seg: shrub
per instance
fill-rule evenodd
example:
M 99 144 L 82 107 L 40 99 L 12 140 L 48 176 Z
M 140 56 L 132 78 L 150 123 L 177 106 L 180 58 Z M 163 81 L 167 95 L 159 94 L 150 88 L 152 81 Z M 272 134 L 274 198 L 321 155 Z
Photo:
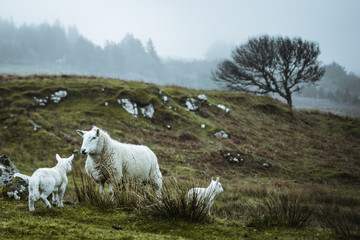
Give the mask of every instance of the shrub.
M 332 230 L 336 234 L 342 239 L 360 239 L 360 213 L 358 209 L 347 209 L 341 208 L 334 204 L 330 205 L 326 205 L 320 208 L 317 212 L 317 219 L 320 225 L 324 228 Z
M 164 181 L 162 192 L 162 198 L 158 199 L 154 194 L 148 194 L 144 199 L 144 204 L 142 204 L 142 212 L 149 215 L 160 218 L 165 219 L 170 219 L 183 220 L 191 222 L 200 222 L 208 220 L 208 207 L 206 203 L 209 199 L 206 198 L 199 202 L 195 193 L 192 198 L 188 200 L 187 195 L 188 190 L 192 188 L 190 184 L 185 183 L 179 184 L 176 179 L 172 179 L 168 181 Z
M 93 179 L 79 170 L 75 168 L 74 170 L 73 179 L 75 187 L 75 191 L 77 198 L 78 202 L 82 202 L 97 206 L 101 208 L 105 208 L 118 207 L 128 210 L 132 210 L 136 209 L 139 205 L 142 199 L 141 194 L 144 194 L 145 192 L 144 188 L 134 181 L 125 178 L 120 182 L 114 180 L 116 179 L 109 179 L 113 186 L 114 198 L 111 197 L 109 193 L 102 196 L 99 190 L 99 186 L 95 183 Z
M 281 192 L 277 189 L 274 191 L 268 191 L 266 195 L 261 199 L 260 203 L 253 205 L 248 204 L 246 207 L 250 215 L 250 221 L 249 225 L 262 226 L 296 227 L 298 228 L 302 227 L 307 224 L 311 216 L 313 215 L 316 205 L 307 192 L 303 191 L 289 191 L 289 189 L 286 189 Z

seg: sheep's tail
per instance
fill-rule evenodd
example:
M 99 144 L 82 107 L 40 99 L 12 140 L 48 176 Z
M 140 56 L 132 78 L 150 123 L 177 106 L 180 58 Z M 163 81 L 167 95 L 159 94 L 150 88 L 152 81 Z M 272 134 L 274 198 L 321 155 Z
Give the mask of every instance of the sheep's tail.
M 32 177 L 19 173 L 15 173 L 14 176 L 15 179 L 17 177 L 22 179 L 28 183 L 29 183 L 29 179 Z
M 33 199 L 31 200 L 36 201 L 40 198 L 40 194 L 39 187 L 40 183 L 38 178 L 29 177 L 28 179 L 29 181 L 29 199 Z

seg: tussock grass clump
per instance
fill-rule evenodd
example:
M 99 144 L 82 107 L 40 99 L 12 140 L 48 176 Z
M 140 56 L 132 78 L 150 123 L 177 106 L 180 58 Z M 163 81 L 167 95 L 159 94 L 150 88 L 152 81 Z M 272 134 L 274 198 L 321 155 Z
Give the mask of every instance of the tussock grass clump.
M 209 209 L 207 203 L 209 200 L 208 196 L 199 200 L 197 198 L 197 194 L 193 194 L 192 199 L 191 197 L 188 201 L 187 196 L 188 190 L 194 187 L 194 184 L 184 183 L 180 183 L 174 178 L 165 181 L 162 189 L 162 199 L 157 198 L 154 194 L 150 194 L 145 197 L 143 206 L 141 210 L 144 214 L 164 219 L 168 219 L 183 220 L 191 222 L 201 222 L 205 221 L 209 219 L 208 211 Z
M 328 229 L 332 231 L 342 239 L 360 239 L 360 213 L 359 209 L 347 209 L 339 207 L 338 205 L 333 204 L 331 205 L 325 205 L 320 208 L 317 212 L 317 219 L 319 223 L 323 228 Z
M 146 194 L 146 190 L 136 182 L 130 179 L 125 178 L 120 182 L 114 180 L 116 179 L 109 179 L 113 186 L 114 196 L 109 193 L 105 193 L 103 197 L 99 190 L 99 185 L 96 184 L 92 178 L 77 169 L 73 175 L 73 179 L 75 187 L 75 191 L 77 198 L 78 202 L 87 203 L 99 207 L 103 209 L 116 207 L 131 211 L 138 208 L 143 198 L 142 195 Z
M 73 175 L 73 179 L 75 187 L 75 191 L 78 202 L 87 203 L 104 209 L 116 207 L 131 211 L 138 211 L 143 215 L 166 219 L 184 220 L 191 222 L 200 222 L 208 220 L 208 205 L 209 197 L 205 197 L 198 201 L 197 194 L 193 194 L 192 198 L 187 199 L 188 190 L 192 188 L 194 184 L 184 183 L 180 183 L 175 179 L 164 181 L 161 198 L 157 197 L 154 191 L 151 187 L 144 186 L 132 180 L 124 178 L 121 182 L 116 182 L 113 178 L 111 181 L 113 185 L 114 197 L 109 194 L 101 195 L 99 188 L 91 178 L 77 169 Z
M 262 197 L 260 203 L 253 205 L 249 205 L 247 206 L 250 217 L 250 221 L 249 225 L 269 227 L 273 226 L 284 227 L 300 228 L 309 223 L 310 217 L 313 216 L 316 206 L 316 204 L 308 191 L 296 191 L 288 189 L 280 189 L 275 188 L 268 191 L 265 196 Z

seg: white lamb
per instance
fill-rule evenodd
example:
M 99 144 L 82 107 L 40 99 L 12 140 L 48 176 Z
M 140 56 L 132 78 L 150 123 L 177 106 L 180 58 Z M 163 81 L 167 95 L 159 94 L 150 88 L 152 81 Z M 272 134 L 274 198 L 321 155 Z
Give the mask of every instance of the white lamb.
M 219 181 L 219 177 L 217 177 L 216 180 L 211 179 L 211 182 L 207 188 L 198 188 L 200 187 L 193 188 L 188 191 L 187 198 L 188 202 L 197 197 L 197 201 L 201 203 L 203 202 L 207 205 L 208 211 L 209 216 L 210 214 L 210 208 L 212 207 L 214 199 L 216 195 L 223 192 L 223 189 L 221 184 Z
M 63 207 L 63 198 L 66 188 L 68 182 L 67 175 L 71 170 L 72 162 L 74 155 L 73 155 L 68 158 L 62 158 L 56 153 L 56 158 L 58 162 L 56 166 L 52 168 L 40 168 L 35 171 L 32 176 L 28 178 L 29 182 L 29 210 L 34 212 L 34 202 L 41 199 L 47 208 L 51 208 L 51 204 L 47 199 L 50 194 L 52 194 L 52 203 L 57 205 L 59 207 Z
M 114 194 L 112 184 L 112 180 L 121 181 L 122 177 L 124 176 L 142 183 L 149 183 L 156 188 L 156 193 L 158 197 L 161 197 L 162 180 L 162 175 L 160 171 L 156 155 L 146 146 L 121 143 L 111 138 L 107 132 L 95 126 L 94 125 L 91 131 L 85 131 L 77 130 L 77 132 L 83 139 L 81 150 L 82 154 L 87 155 L 85 166 L 86 173 L 94 179 L 96 183 L 100 184 L 100 191 L 103 197 L 104 195 L 104 185 L 106 182 L 109 186 L 109 190 L 114 198 Z

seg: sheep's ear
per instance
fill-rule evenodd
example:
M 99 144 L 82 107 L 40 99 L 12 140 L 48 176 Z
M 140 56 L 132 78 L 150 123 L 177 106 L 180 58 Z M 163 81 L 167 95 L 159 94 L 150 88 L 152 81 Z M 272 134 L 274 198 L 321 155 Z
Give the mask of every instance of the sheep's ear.
M 76 131 L 82 138 L 84 136 L 85 132 L 86 131 L 76 130 Z
M 219 181 L 219 177 L 217 177 L 216 180 L 217 183 Z
M 61 159 L 61 158 L 57 153 L 56 156 L 57 161 L 60 161 Z
M 74 158 L 74 154 L 73 154 L 68 158 L 68 162 L 69 160 L 71 162 Z
M 100 135 L 100 129 L 98 127 L 96 131 L 96 136 L 99 137 Z

